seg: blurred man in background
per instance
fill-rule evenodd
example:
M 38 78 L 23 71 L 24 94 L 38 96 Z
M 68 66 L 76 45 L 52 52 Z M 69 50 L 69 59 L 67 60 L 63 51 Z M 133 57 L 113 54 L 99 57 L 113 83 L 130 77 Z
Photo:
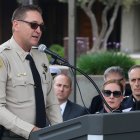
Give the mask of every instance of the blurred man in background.
M 72 91 L 72 82 L 70 77 L 64 74 L 59 74 L 61 75 L 57 75 L 54 79 L 54 91 L 58 99 L 60 105 L 61 111 L 61 113 L 63 117 L 63 121 L 67 121 L 67 120 L 71 119 L 87 114 L 87 110 L 83 107 L 79 105 L 72 102 L 68 99 Z

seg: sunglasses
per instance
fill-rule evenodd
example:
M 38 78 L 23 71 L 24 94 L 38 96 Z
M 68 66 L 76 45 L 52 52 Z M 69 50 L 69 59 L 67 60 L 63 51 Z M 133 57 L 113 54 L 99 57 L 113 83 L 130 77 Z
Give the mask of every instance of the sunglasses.
M 39 26 L 40 28 L 40 30 L 43 31 L 45 30 L 45 26 L 42 24 L 38 24 L 34 22 L 30 22 L 22 20 L 16 20 L 19 21 L 29 24 L 31 28 L 32 29 L 36 30 Z
M 105 97 L 110 97 L 112 93 L 115 98 L 119 98 L 122 94 L 122 92 L 120 91 L 113 91 L 113 92 L 109 90 L 103 90 L 102 92 Z

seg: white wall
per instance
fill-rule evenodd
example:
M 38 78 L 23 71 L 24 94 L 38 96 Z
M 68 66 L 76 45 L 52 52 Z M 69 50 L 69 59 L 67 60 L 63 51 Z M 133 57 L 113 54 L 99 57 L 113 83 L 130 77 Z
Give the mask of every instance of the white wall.
M 136 5 L 138 6 L 134 6 L 129 10 L 131 11 L 125 11 L 127 10 L 123 9 L 122 14 L 122 18 L 121 35 L 121 50 L 122 52 L 131 53 L 139 53 L 140 51 L 140 5 Z
M 82 97 L 87 108 L 88 107 L 89 107 L 90 104 L 93 97 L 98 94 L 98 93 L 94 86 L 93 85 L 88 79 L 81 75 L 78 75 L 77 77 L 77 81 L 79 85 L 81 92 Z M 103 76 L 101 75 L 97 76 L 99 75 L 88 75 L 90 76 L 93 81 L 94 79 L 94 81 L 100 90 L 101 90 L 103 83 Z M 76 88 L 77 92 L 76 93 L 76 99 L 77 103 L 83 106 L 83 105 L 80 95 L 78 88 Z M 71 100 L 73 101 L 74 92 L 73 94 L 73 91 L 70 97 Z

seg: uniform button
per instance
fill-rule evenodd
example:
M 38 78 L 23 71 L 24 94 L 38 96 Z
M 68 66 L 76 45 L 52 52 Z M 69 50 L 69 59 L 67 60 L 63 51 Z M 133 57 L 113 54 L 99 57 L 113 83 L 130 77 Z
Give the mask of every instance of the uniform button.
M 25 76 L 28 74 L 24 73 L 22 74 Z
M 20 74 L 17 74 L 18 77 L 20 77 Z

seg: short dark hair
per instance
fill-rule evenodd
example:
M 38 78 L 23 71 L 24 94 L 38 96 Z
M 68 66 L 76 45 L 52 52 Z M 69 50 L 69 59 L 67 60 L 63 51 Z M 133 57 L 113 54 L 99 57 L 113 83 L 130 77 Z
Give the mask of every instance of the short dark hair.
M 123 68 L 122 68 L 119 66 L 112 66 L 108 68 L 107 68 L 104 73 L 104 81 L 106 79 L 109 74 L 116 73 L 120 75 L 121 76 L 123 76 L 121 77 L 125 79 L 125 76 Z
M 70 85 L 71 88 L 72 86 L 72 79 L 70 78 L 71 77 L 65 74 L 61 73 L 62 74 L 58 74 L 58 75 L 54 77 L 54 84 L 56 79 L 56 78 L 60 76 L 62 76 L 66 77 L 69 81 Z
M 36 11 L 40 13 L 42 16 L 42 11 L 40 7 L 36 5 L 25 5 L 18 7 L 13 13 L 11 21 L 16 20 L 20 20 L 18 19 L 23 20 L 25 18 L 26 14 L 26 12 L 31 11 Z

